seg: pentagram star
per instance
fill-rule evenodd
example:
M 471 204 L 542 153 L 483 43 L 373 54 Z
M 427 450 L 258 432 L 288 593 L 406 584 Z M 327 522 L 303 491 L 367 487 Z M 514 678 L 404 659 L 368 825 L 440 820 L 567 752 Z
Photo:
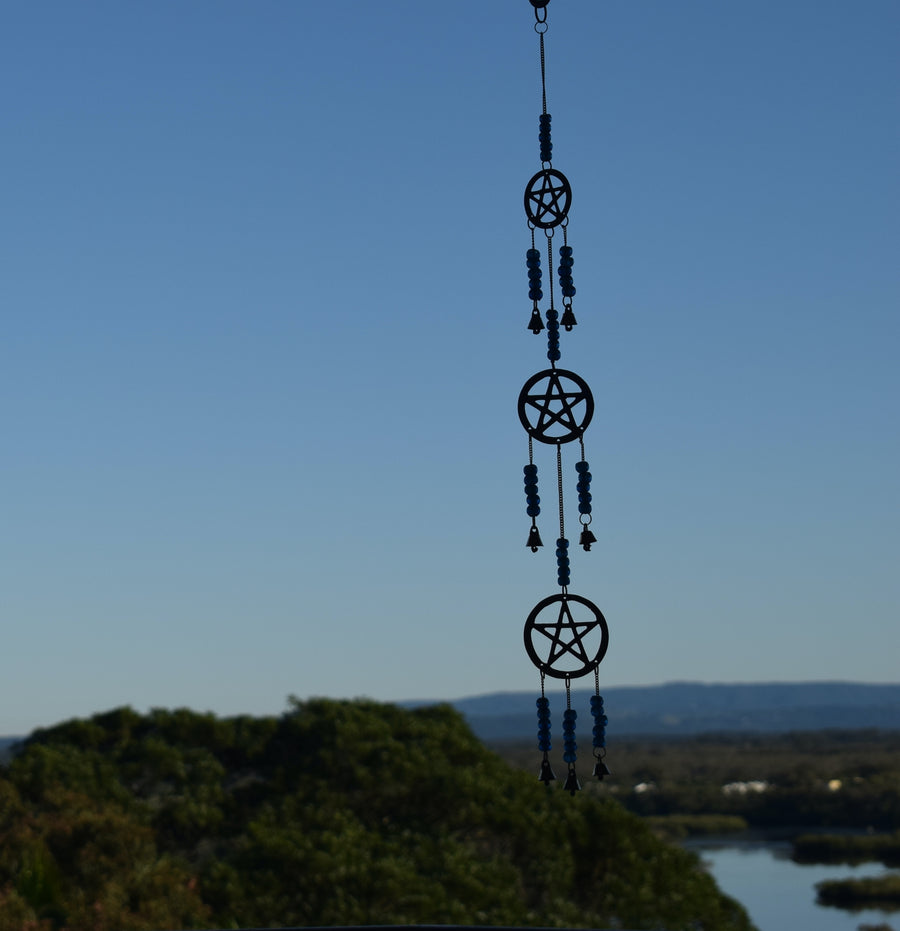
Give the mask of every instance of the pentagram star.
M 562 173 L 549 167 L 536 173 L 530 180 L 526 188 L 524 202 L 526 214 L 533 225 L 545 229 L 549 229 L 558 225 L 566 219 L 571 201 L 571 188 L 568 181 Z
M 565 215 L 565 210 L 560 204 L 560 196 L 566 192 L 566 187 L 562 184 L 554 185 L 549 175 L 545 174 L 542 177 L 542 182 L 539 192 L 530 192 L 529 199 L 535 204 L 535 216 L 537 220 L 542 220 L 549 214 L 552 218 L 557 219 Z
M 575 416 L 574 407 L 585 401 L 586 396 L 584 391 L 565 391 L 557 371 L 553 370 L 549 376 L 546 389 L 543 393 L 527 395 L 525 399 L 527 404 L 535 408 L 539 413 L 537 423 L 533 426 L 536 431 L 545 434 L 550 427 L 556 424 L 570 433 L 579 433 L 581 429 Z
M 573 372 L 555 367 L 537 373 L 528 379 L 520 392 L 518 400 L 518 412 L 521 423 L 531 437 L 543 443 L 557 445 L 570 442 L 581 437 L 591 421 L 594 409 L 594 401 L 589 387 L 583 379 Z
M 545 675 L 567 679 L 584 675 L 597 667 L 606 653 L 609 637 L 608 627 L 602 613 L 594 604 L 581 596 L 566 592 L 546 598 L 537 604 L 526 620 L 524 635 L 525 647 L 530 659 Z M 553 618 L 542 622 L 541 617 Z M 573 615 L 573 604 L 577 616 Z M 595 650 L 592 656 L 588 650 Z
M 599 622 L 595 620 L 587 622 L 578 622 L 573 618 L 567 599 L 560 602 L 559 614 L 555 622 L 541 623 L 535 622 L 533 628 L 551 641 L 550 650 L 546 660 L 547 665 L 552 666 L 556 660 L 568 653 L 585 666 L 590 665 L 590 660 L 584 646 L 583 639 Z M 568 633 L 568 639 L 563 638 Z

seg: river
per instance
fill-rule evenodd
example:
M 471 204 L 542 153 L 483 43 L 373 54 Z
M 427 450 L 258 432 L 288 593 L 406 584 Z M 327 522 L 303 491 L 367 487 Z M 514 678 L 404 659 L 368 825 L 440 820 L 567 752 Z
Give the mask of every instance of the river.
M 740 839 L 733 836 L 718 838 L 697 838 L 684 842 L 684 846 L 698 853 L 703 859 L 722 891 L 741 902 L 760 931 L 856 931 L 861 924 L 876 925 L 885 924 L 900 929 L 900 913 L 891 913 L 870 909 L 854 912 L 816 904 L 815 884 L 821 880 L 880 875 L 888 871 L 880 863 L 865 863 L 857 866 L 841 865 L 799 865 L 790 860 L 791 848 L 789 842 L 766 839 Z

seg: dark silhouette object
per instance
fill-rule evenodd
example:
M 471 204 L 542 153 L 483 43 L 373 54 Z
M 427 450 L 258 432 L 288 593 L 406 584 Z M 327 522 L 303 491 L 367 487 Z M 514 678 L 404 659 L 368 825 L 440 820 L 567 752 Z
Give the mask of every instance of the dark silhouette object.
M 532 662 L 544 674 L 559 679 L 577 678 L 595 670 L 602 660 L 608 648 L 609 634 L 606 621 L 600 610 L 589 600 L 575 594 L 563 593 L 550 596 L 537 604 L 526 620 L 524 635 L 525 648 Z M 573 615 L 572 604 L 581 606 L 582 610 Z M 535 643 L 545 648 L 540 652 Z
M 531 437 L 543 443 L 557 445 L 570 442 L 581 437 L 592 419 L 594 411 L 594 401 L 590 388 L 581 377 L 570 371 L 555 368 L 539 372 L 529 378 L 521 390 L 518 400 L 518 415 L 522 425 Z
M 567 218 L 572 198 L 571 186 L 565 176 L 558 170 L 548 167 L 536 173 L 529 181 L 524 196 L 525 211 L 529 221 L 536 227 L 543 229 L 553 229 Z

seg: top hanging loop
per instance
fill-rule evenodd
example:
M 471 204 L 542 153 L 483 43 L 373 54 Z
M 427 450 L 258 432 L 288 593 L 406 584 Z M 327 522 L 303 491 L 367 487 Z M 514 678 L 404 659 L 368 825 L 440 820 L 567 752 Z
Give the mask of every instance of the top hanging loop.
M 547 12 L 546 8 L 550 0 L 529 0 L 534 9 L 535 16 L 537 23 L 546 23 L 547 16 Z

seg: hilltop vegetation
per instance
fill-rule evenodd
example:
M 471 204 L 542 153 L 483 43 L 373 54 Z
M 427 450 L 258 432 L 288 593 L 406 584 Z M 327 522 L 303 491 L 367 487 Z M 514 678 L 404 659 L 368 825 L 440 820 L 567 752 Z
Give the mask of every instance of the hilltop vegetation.
M 900 829 L 900 731 L 858 730 L 746 735 L 726 734 L 673 738 L 612 738 L 607 762 L 614 775 L 601 783 L 591 782 L 586 788 L 599 798 L 615 797 L 633 812 L 658 819 L 721 815 L 742 819 L 755 828 L 833 827 L 893 831 Z M 494 744 L 506 759 L 519 767 L 535 772 L 536 752 L 530 742 Z
M 432 707 L 411 712 L 376 703 L 317 701 L 293 704 L 281 717 L 223 719 L 186 710 L 156 710 L 144 716 L 125 708 L 35 732 L 0 774 L 0 931 L 136 931 L 140 929 L 388 923 L 438 923 L 724 930 L 753 928 L 740 906 L 720 894 L 692 854 L 664 844 L 614 800 L 549 791 L 484 748 L 450 707 Z

